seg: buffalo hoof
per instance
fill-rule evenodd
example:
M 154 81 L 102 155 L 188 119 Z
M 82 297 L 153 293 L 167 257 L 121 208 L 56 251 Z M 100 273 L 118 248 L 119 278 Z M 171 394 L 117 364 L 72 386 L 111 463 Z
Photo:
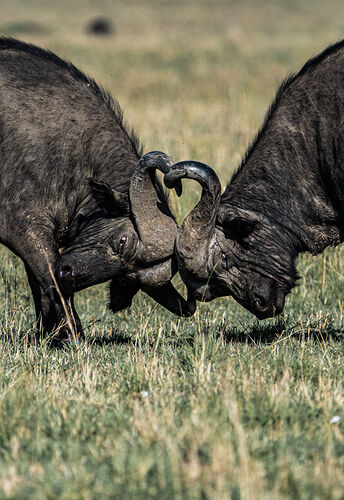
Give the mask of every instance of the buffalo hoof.
M 77 346 L 79 340 L 85 339 L 83 332 L 72 333 L 69 328 L 65 327 L 60 327 L 62 328 L 57 329 L 55 333 L 50 337 L 49 342 L 50 347 L 61 349 L 60 348 Z

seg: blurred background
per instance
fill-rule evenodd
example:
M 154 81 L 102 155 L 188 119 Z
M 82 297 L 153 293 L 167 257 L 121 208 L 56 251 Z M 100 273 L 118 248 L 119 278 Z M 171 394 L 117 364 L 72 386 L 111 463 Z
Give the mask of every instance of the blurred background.
M 144 146 L 144 150 L 159 149 L 166 151 L 177 161 L 191 158 L 207 162 L 216 169 L 223 183 L 227 182 L 262 122 L 266 111 L 280 82 L 291 72 L 297 71 L 306 60 L 343 36 L 344 20 L 344 3 L 340 0 L 189 0 L 128 0 L 124 2 L 113 0 L 29 0 L 3 0 L 1 4 L 0 33 L 34 43 L 49 49 L 72 62 L 106 88 L 120 102 L 127 120 L 134 127 Z M 181 203 L 172 202 L 180 218 L 196 199 L 197 191 L 195 184 L 186 188 L 187 192 Z

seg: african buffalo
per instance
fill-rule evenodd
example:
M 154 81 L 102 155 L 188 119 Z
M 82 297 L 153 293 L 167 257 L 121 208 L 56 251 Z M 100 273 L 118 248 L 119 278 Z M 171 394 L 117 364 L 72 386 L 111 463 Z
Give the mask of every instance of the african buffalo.
M 136 136 L 125 128 L 120 107 L 102 88 L 71 64 L 62 60 L 52 53 L 14 39 L 0 38 L 0 241 L 23 260 L 34 299 L 37 317 L 41 318 L 43 329 L 49 331 L 64 323 L 57 336 L 61 339 L 67 338 L 71 329 L 65 322 L 73 311 L 76 331 L 81 331 L 81 325 L 73 305 L 73 293 L 91 285 L 112 279 L 110 287 L 110 307 L 114 312 L 129 306 L 136 292 L 141 288 L 171 311 L 180 315 L 191 315 L 194 310 L 194 302 L 185 302 L 169 281 L 177 270 L 173 255 L 177 227 L 168 207 L 167 200 L 155 177 L 156 168 L 166 173 L 173 163 L 165 153 L 151 152 L 141 158 L 141 149 Z
M 195 162 L 182 162 L 172 167 L 165 177 L 166 186 L 171 187 L 183 177 L 193 178 L 203 185 L 201 200 L 186 218 L 180 228 L 176 246 L 180 273 L 184 281 L 198 300 L 208 301 L 220 296 L 231 295 L 260 319 L 280 313 L 284 306 L 285 297 L 295 284 L 296 278 L 295 259 L 300 252 L 308 251 L 315 255 L 330 245 L 336 245 L 344 240 L 344 138 L 343 133 L 344 107 L 344 41 L 341 41 L 307 62 L 299 72 L 286 80 L 279 89 L 262 127 L 221 197 L 220 184 L 216 175 L 208 166 Z

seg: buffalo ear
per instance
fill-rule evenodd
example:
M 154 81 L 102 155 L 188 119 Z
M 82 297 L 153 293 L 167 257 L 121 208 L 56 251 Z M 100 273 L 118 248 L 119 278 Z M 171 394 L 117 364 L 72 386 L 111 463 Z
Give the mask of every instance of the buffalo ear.
M 104 182 L 100 182 L 93 179 L 89 180 L 92 193 L 100 204 L 110 213 L 115 212 L 120 212 L 125 215 L 129 214 L 129 199 L 127 195 L 116 190 L 112 189 L 110 185 Z
M 229 204 L 224 204 L 220 206 L 217 218 L 217 224 L 223 227 L 225 231 L 229 233 L 234 238 L 242 239 L 248 237 L 253 231 L 261 220 L 260 216 L 254 212 L 249 210 L 239 208 Z

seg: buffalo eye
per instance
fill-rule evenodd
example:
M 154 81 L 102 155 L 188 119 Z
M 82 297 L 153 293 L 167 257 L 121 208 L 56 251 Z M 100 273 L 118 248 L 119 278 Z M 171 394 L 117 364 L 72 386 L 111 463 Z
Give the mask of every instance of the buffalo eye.
M 227 255 L 223 252 L 221 252 L 221 264 L 224 269 L 228 269 L 228 260 Z
M 127 241 L 127 237 L 125 234 L 120 240 L 120 248 L 123 248 Z

